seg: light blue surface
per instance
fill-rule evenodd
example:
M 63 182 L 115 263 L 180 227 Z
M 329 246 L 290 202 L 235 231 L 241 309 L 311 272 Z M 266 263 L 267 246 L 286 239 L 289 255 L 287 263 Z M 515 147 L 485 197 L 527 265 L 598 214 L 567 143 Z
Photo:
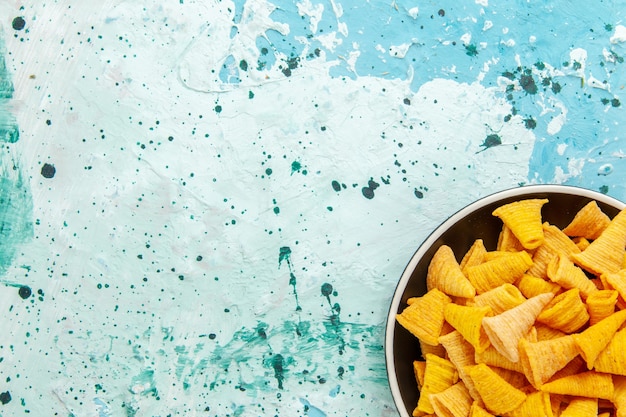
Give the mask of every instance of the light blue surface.
M 424 2 L 392 1 L 345 2 L 181 1 L 136 3 L 110 0 L 102 2 L 5 2 L 0 5 L 1 26 L 0 113 L 3 153 L 0 308 L 5 319 L 0 340 L 0 393 L 9 393 L 11 400 L 0 406 L 0 415 L 120 416 L 295 416 L 394 416 L 396 412 L 387 385 L 383 353 L 383 326 L 395 284 L 416 247 L 438 223 L 471 201 L 501 189 L 534 183 L 559 183 L 582 186 L 626 201 L 624 115 L 625 2 Z M 24 28 L 13 29 L 15 17 L 24 17 Z

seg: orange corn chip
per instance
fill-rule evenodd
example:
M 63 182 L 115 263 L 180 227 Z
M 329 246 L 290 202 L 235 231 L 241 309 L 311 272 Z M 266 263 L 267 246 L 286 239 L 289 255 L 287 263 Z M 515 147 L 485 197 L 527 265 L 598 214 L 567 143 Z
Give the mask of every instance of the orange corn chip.
M 519 252 L 503 252 L 502 255 L 481 264 L 469 267 L 466 270 L 468 279 L 476 289 L 477 294 L 486 292 L 503 284 L 507 283 L 511 284 L 524 274 L 532 264 L 532 260 L 529 254 L 524 251 Z
M 451 248 L 446 245 L 442 245 L 435 253 L 429 265 L 426 280 L 428 290 L 436 288 L 448 295 L 453 296 L 467 298 L 473 298 L 477 292 L 463 273 L 459 265 Z
M 534 276 L 528 274 L 524 274 L 517 282 L 517 287 L 524 297 L 531 298 L 537 295 L 550 292 L 556 295 L 558 293 L 561 291 L 561 286 L 553 282 L 548 281 L 542 278 L 538 278 Z
M 553 417 L 550 399 L 550 395 L 545 392 L 535 391 L 528 394 L 527 395 L 523 403 L 517 408 L 508 413 L 506 417 Z
M 572 240 L 575 244 L 580 250 L 581 251 L 585 250 L 590 244 L 591 242 L 585 238 L 581 237 L 577 237 L 579 238 L 573 238 Z
M 466 272 L 466 268 L 472 266 L 480 264 L 483 262 L 483 256 L 487 251 L 485 247 L 482 239 L 476 239 L 468 251 L 463 257 L 460 263 L 460 267 L 465 274 Z
M 537 318 L 538 321 L 556 329 L 560 330 L 566 333 L 571 333 L 579 329 L 586 324 L 589 318 L 586 308 L 580 297 L 580 291 L 577 287 L 555 296 Z
M 430 400 L 437 417 L 464 417 L 468 416 L 473 400 L 466 386 L 461 382 L 459 382 L 445 390 L 439 393 L 430 395 Z
M 458 381 L 458 374 L 453 364 L 446 359 L 433 355 L 426 355 L 426 362 L 424 374 L 424 381 L 418 402 L 417 408 L 421 411 L 427 413 L 433 413 L 434 411 L 428 395 L 441 392 L 453 385 Z
M 614 388 L 611 375 L 594 371 L 588 371 L 553 380 L 541 386 L 540 390 L 549 393 L 591 398 L 598 398 L 610 400 L 613 398 Z
M 610 374 L 626 376 L 626 329 L 622 329 L 614 335 L 607 346 L 597 357 L 593 365 L 594 369 L 599 372 L 612 373 Z
M 533 276 L 542 278 L 546 276 L 547 265 L 555 256 L 560 255 L 568 256 L 574 253 L 580 253 L 580 249 L 572 242 L 570 238 L 566 235 L 556 226 L 545 223 L 543 224 L 544 238 L 544 242 L 533 254 L 533 264 L 529 269 L 527 273 Z
M 496 315 L 522 304 L 526 299 L 521 293 L 518 288 L 511 284 L 506 283 L 476 296 L 473 300 L 473 305 L 479 307 L 489 306 L 491 308 L 493 315 Z
M 528 387 L 528 381 L 523 373 L 508 369 L 501 368 L 493 366 L 489 368 L 494 371 L 494 372 L 508 383 L 514 387 L 518 389 L 523 390 Z
M 595 367 L 595 361 L 601 353 L 607 347 L 617 331 L 626 321 L 626 310 L 622 310 L 589 327 L 581 333 L 575 334 L 573 336 L 581 356 L 586 362 L 588 369 Z
M 609 273 L 601 275 L 601 279 L 605 284 L 607 288 L 613 289 L 618 291 L 619 297 L 617 303 L 619 305 L 621 301 L 626 300 L 626 269 L 622 269 L 617 272 L 613 273 Z
M 446 353 L 444 348 L 440 345 L 433 345 L 426 343 L 420 339 L 419 341 L 421 354 L 422 354 L 422 358 L 425 358 L 426 354 L 433 354 L 440 357 L 445 357 Z M 443 331 L 440 333 L 443 334 Z
M 424 378 L 426 363 L 426 361 L 413 361 L 413 368 L 415 377 L 418 387 L 418 388 L 421 392 L 422 387 L 424 383 Z
M 528 300 L 514 308 L 492 317 L 485 317 L 483 320 L 483 326 L 487 334 L 492 345 L 504 356 L 512 362 L 516 362 L 519 360 L 518 349 L 519 340 L 526 335 L 533 325 L 536 319 L 544 307 L 551 301 L 554 296 L 550 293 L 541 294 Z
M 518 201 L 503 205 L 494 210 L 492 214 L 502 220 L 505 225 L 509 228 L 518 239 L 524 248 L 532 250 L 538 247 L 543 243 L 544 239 L 542 224 L 541 207 L 549 201 L 546 199 L 528 199 Z
M 401 314 L 397 314 L 396 318 L 399 324 L 400 324 L 414 335 L 425 343 L 432 345 L 437 345 L 444 321 L 444 309 L 447 304 L 451 302 L 450 298 L 442 292 L 436 289 L 432 289 L 423 296 L 414 301 L 412 304 L 405 308 Z
M 485 408 L 492 413 L 500 415 L 510 412 L 520 406 L 526 398 L 526 394 L 522 391 L 514 387 L 493 371 L 491 368 L 484 364 L 479 364 L 469 368 L 469 375 L 484 404 Z
M 482 326 L 482 319 L 492 313 L 491 307 L 488 306 L 482 307 L 461 306 L 451 303 L 444 308 L 444 318 L 449 323 L 472 345 L 477 352 L 483 352 L 489 345 L 489 340 Z
M 504 224 L 501 232 L 498 239 L 497 246 L 497 251 L 520 251 L 525 249 L 519 240 L 513 233 L 509 227 Z
M 521 361 L 513 362 L 497 351 L 494 346 L 490 345 L 485 351 L 479 353 L 477 352 L 475 353 L 474 358 L 476 364 L 483 363 L 492 367 L 496 367 L 513 371 L 520 373 L 524 372 Z
M 563 230 L 564 233 L 572 237 L 583 237 L 590 240 L 596 240 L 604 230 L 610 223 L 610 218 L 601 210 L 596 201 L 591 201 L 578 211 L 574 218 Z
M 600 321 L 614 313 L 619 293 L 615 290 L 600 290 L 591 294 L 590 294 L 586 301 L 588 311 L 590 318 L 589 323 L 592 325 Z
M 520 361 L 523 367 L 524 373 L 531 384 L 536 388 L 547 382 L 557 372 L 563 368 L 573 359 L 579 354 L 573 338 L 570 334 L 559 338 L 530 343 L 525 338 L 520 341 L 519 347 Z
M 475 357 L 474 349 L 469 342 L 468 343 L 458 331 L 454 331 L 439 338 L 440 343 L 445 348 L 448 355 L 448 359 L 454 364 L 459 374 L 460 379 L 464 381 L 471 395 L 474 400 L 480 400 L 480 398 L 473 385 L 473 384 L 466 371 L 470 366 L 475 365 Z
M 621 269 L 626 251 L 626 209 L 619 212 L 598 238 L 591 243 L 588 248 L 579 254 L 572 254 L 572 260 L 586 270 L 596 275 L 615 272 Z
M 548 264 L 547 271 L 547 275 L 550 280 L 558 284 L 562 287 L 566 289 L 578 288 L 583 299 L 585 299 L 592 293 L 599 290 L 594 283 L 587 277 L 583 270 L 576 266 L 568 257 L 562 255 L 558 255 Z
M 494 415 L 490 413 L 482 407 L 481 406 L 477 401 L 474 401 L 470 409 L 469 417 L 495 417 Z
M 570 417 L 593 416 L 598 416 L 598 398 L 589 398 L 579 397 L 577 398 L 572 398 L 570 402 L 560 415 L 560 417 Z

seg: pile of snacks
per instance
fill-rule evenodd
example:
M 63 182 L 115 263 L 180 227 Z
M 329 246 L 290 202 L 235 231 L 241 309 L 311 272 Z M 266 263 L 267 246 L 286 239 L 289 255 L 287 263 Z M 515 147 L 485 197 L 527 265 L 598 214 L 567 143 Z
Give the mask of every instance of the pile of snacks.
M 427 273 L 427 294 L 407 300 L 408 305 L 395 319 L 419 340 L 422 356 L 414 361 L 414 370 L 420 395 L 413 416 L 465 417 L 498 416 L 514 417 L 543 416 L 583 416 L 626 417 L 626 208 L 610 219 L 593 200 L 580 210 L 568 226 L 562 229 L 543 221 L 541 211 L 548 199 L 527 199 L 500 206 L 493 212 L 503 223 L 496 250 L 487 251 L 481 239 L 477 239 L 459 263 L 450 246 L 442 245 L 434 254 Z

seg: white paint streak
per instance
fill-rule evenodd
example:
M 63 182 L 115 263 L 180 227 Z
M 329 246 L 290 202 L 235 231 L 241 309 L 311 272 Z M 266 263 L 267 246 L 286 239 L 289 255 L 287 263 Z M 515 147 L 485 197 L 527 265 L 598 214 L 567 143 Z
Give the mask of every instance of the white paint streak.
M 398 45 L 394 45 L 390 46 L 389 53 L 392 57 L 399 58 L 404 58 L 412 45 L 412 43 L 403 43 L 405 44 Z
M 419 13 L 419 9 L 416 5 L 416 7 L 413 7 L 408 10 L 408 14 L 414 19 L 417 19 Z
M 613 44 L 621 43 L 626 41 L 626 26 L 621 25 L 617 25 L 613 34 L 610 38 L 610 42 Z
M 313 5 L 310 0 L 303 0 L 297 4 L 298 12 L 300 16 L 308 16 L 310 20 L 310 28 L 312 33 L 316 35 L 319 23 L 322 19 L 324 8 L 323 4 L 319 4 Z

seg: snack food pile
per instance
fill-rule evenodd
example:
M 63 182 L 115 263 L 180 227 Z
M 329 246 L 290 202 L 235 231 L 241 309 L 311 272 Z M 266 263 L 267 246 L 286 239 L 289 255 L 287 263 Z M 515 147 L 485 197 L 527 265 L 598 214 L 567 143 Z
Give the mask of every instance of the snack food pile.
M 503 221 L 496 250 L 486 250 L 482 239 L 477 239 L 459 263 L 450 246 L 442 245 L 434 254 L 428 269 L 426 294 L 408 299 L 407 306 L 396 318 L 399 323 L 419 339 L 422 355 L 413 362 L 420 397 L 413 412 L 414 416 L 466 417 L 495 416 L 519 417 L 626 416 L 626 208 L 610 219 L 593 200 L 583 207 L 563 230 L 542 220 L 541 209 L 548 199 L 526 199 L 500 206 L 492 213 Z

